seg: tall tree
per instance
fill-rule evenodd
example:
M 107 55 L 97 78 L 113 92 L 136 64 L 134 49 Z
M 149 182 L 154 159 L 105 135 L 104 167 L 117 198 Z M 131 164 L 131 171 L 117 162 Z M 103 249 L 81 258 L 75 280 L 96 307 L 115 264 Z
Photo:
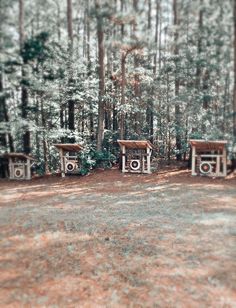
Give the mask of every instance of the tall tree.
M 7 111 L 6 104 L 6 100 L 4 92 L 3 79 L 3 75 L 1 70 L 0 72 L 0 122 L 10 123 L 9 122 L 9 117 Z M 14 146 L 13 139 L 10 131 L 6 133 L 4 132 L 5 133 L 0 133 L 0 146 L 2 146 L 6 148 L 7 149 L 8 147 L 10 151 L 13 152 L 14 152 Z M 9 128 L 6 129 L 9 130 Z
M 20 48 L 23 48 L 24 40 L 24 35 L 25 37 L 24 32 L 24 0 L 19 0 L 19 38 Z
M 154 107 L 153 100 L 154 86 L 153 88 L 152 86 L 150 91 L 152 95 L 150 95 L 150 97 L 147 102 L 146 119 L 148 129 L 148 133 L 150 141 L 153 142 L 154 126 L 154 113 L 153 115 Z M 157 35 L 158 27 L 158 7 L 156 7 L 156 13 L 155 32 L 155 50 L 156 48 L 154 55 L 154 68 L 153 66 L 154 79 L 156 76 L 156 67 L 157 47 L 157 43 L 158 33 Z M 150 34 L 152 26 L 151 20 L 152 21 L 151 15 L 152 9 L 152 1 L 150 0 L 148 0 L 148 30 Z M 151 57 L 149 57 L 149 61 L 151 61 Z
M 177 152 L 176 157 L 177 161 L 182 159 L 181 146 L 181 114 L 179 102 L 179 90 L 180 86 L 178 73 L 178 59 L 179 55 L 178 40 L 178 29 L 175 29 L 174 40 L 174 44 L 175 44 L 174 48 L 175 62 L 176 65 L 175 70 L 175 122 L 176 142 L 176 148 Z M 174 22 L 174 26 L 177 27 L 179 23 L 177 12 L 178 12 L 177 5 L 177 0 L 173 0 L 173 8 Z
M 104 137 L 104 123 L 105 117 L 104 106 L 105 84 L 105 76 L 104 57 L 105 53 L 104 44 L 104 30 L 102 10 L 100 0 L 96 0 L 96 10 L 97 26 L 97 30 L 98 52 L 98 64 L 99 88 L 98 109 L 98 118 L 97 139 L 97 150 L 100 151 L 102 150 L 102 145 Z
M 236 144 L 236 0 L 234 0 L 234 85 L 233 102 L 233 130 L 234 144 Z M 233 165 L 233 169 L 236 170 L 236 158 L 235 156 L 232 163 Z M 236 155 L 235 153 L 234 155 Z
M 5 123 L 8 127 L 3 130 L 5 131 L 0 133 L 0 147 L 6 148 L 4 149 L 7 150 L 9 149 L 12 152 L 14 152 L 14 145 L 12 135 L 10 131 L 10 129 L 8 125 L 9 121 L 9 118 L 7 110 L 6 92 L 4 88 L 4 65 L 1 60 L 0 67 L 0 123 Z M 0 8 L 0 54 L 3 54 L 3 44 L 4 46 L 3 39 L 3 21 L 5 21 L 7 17 L 6 7 L 4 7 L 3 2 Z
M 196 88 L 198 92 L 200 89 L 201 69 L 200 60 L 201 60 L 202 48 L 202 40 L 203 32 L 202 34 L 203 26 L 203 0 L 200 0 L 199 4 L 198 23 L 198 58 L 196 74 Z
M 134 43 L 136 44 L 132 44 L 128 46 L 126 46 L 126 45 L 121 48 L 121 107 L 120 126 L 120 133 L 119 135 L 120 139 L 124 139 L 125 135 L 125 113 L 124 109 L 125 103 L 125 96 L 126 76 L 126 60 L 129 54 L 130 54 L 136 50 L 140 49 L 142 48 L 142 44 L 139 42 Z
M 74 82 L 73 77 L 72 58 L 73 60 L 73 29 L 72 10 L 72 0 L 67 0 L 67 22 L 68 38 L 69 42 L 68 46 L 70 58 L 69 56 L 69 87 L 73 85 Z M 74 134 L 75 126 L 75 104 L 74 99 L 70 97 L 68 101 L 68 127 Z M 74 137 L 71 137 L 68 139 L 72 142 L 76 141 Z M 69 93 L 69 96 L 72 96 L 72 93 Z
M 29 102 L 27 84 L 28 82 L 26 74 L 25 67 L 27 60 L 23 56 L 22 77 L 21 97 L 22 109 L 22 117 L 25 121 L 26 123 L 28 116 L 28 108 Z M 24 0 L 19 0 L 19 34 L 20 48 L 21 52 L 23 51 L 25 38 L 24 27 Z M 26 154 L 30 153 L 31 149 L 30 146 L 30 133 L 29 126 L 27 123 L 24 127 L 23 140 L 23 150 Z

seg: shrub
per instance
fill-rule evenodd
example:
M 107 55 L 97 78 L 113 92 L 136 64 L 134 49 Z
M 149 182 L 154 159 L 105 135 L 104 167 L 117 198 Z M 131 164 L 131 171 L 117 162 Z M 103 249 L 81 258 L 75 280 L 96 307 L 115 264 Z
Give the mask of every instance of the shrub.
M 83 152 L 80 152 L 78 158 L 80 162 L 80 174 L 82 175 L 86 175 L 91 169 L 96 168 L 111 168 L 116 159 L 115 155 L 114 155 L 108 151 L 104 150 L 102 151 L 98 151 L 93 148 L 85 148 Z

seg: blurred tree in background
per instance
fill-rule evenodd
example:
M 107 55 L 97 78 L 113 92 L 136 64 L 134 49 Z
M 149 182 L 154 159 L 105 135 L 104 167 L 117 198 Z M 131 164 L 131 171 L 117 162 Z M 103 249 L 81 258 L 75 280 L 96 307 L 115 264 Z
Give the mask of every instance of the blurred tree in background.
M 198 0 L 194 1 L 186 0 L 62 0 L 0 0 L 0 151 L 22 151 L 33 154 L 38 159 L 38 166 L 42 173 L 55 168 L 55 151 L 51 144 L 59 142 L 78 142 L 100 152 L 117 153 L 116 138 L 139 139 L 145 138 L 152 141 L 160 155 L 167 158 L 175 157 L 179 160 L 186 158 L 187 144 L 188 138 L 226 139 L 230 141 L 232 150 L 235 134 L 234 61 L 234 2 L 230 0 L 222 1 Z

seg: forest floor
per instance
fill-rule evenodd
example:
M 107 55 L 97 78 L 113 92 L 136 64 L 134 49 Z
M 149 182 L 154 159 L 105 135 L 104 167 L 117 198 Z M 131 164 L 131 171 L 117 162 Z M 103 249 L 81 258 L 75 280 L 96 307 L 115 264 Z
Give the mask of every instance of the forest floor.
M 60 178 L 55 176 L 34 179 L 28 182 L 0 180 L 0 307 L 7 307 L 215 307 L 236 307 L 236 178 L 212 179 L 204 177 L 191 177 L 189 170 L 176 170 L 171 167 L 151 175 L 125 175 L 116 169 L 103 171 L 99 170 L 89 176 Z

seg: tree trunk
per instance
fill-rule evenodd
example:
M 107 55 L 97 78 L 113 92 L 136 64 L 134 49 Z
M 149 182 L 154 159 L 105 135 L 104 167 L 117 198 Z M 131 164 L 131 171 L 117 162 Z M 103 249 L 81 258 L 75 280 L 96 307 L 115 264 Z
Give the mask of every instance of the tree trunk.
M 122 23 L 121 26 L 121 36 L 123 39 L 124 35 L 124 23 Z M 120 0 L 121 8 L 121 9 L 122 14 L 124 10 L 124 0 Z
M 28 114 L 27 107 L 28 109 L 28 91 L 25 85 L 23 85 L 21 91 L 22 112 L 22 118 L 26 120 L 27 120 Z M 30 133 L 28 125 L 24 127 L 25 131 L 23 135 L 23 151 L 27 154 L 29 154 L 31 150 L 30 147 Z M 24 68 L 23 68 L 22 73 L 23 77 L 22 75 L 23 79 L 25 76 Z M 24 79 L 23 80 L 24 82 Z
M 54 0 L 55 6 L 56 4 L 57 12 L 57 38 L 59 43 L 61 39 L 61 34 L 60 21 L 61 17 L 60 19 L 61 12 L 60 11 L 60 6 L 59 1 L 61 0 Z M 64 105 L 60 104 L 60 128 L 63 129 L 65 124 L 64 115 Z M 60 137 L 61 143 L 64 143 L 65 139 L 64 137 Z M 61 85 L 59 85 L 59 92 L 61 90 Z M 58 95 L 61 97 L 61 94 Z
M 90 23 L 89 19 L 90 9 L 90 0 L 87 0 L 86 3 L 87 6 L 86 11 L 86 21 L 87 27 L 86 25 L 87 35 L 87 63 L 88 71 L 88 75 L 90 75 L 91 64 L 90 53 Z
M 161 71 L 162 59 L 162 38 L 161 40 L 162 34 L 162 0 L 159 0 L 159 42 L 158 51 L 159 55 L 158 64 L 159 72 Z
M 153 142 L 153 135 L 154 131 L 153 122 L 153 111 L 154 105 L 153 107 L 153 102 L 152 98 L 154 93 L 154 86 L 152 86 L 151 91 L 151 99 L 149 99 L 147 103 L 146 116 L 147 129 L 150 141 Z M 152 4 L 151 0 L 148 0 L 148 27 L 149 33 L 151 30 L 151 18 Z M 157 42 L 157 25 L 156 23 L 155 32 L 155 45 Z M 155 67 L 153 71 L 155 76 L 156 69 L 155 54 L 154 59 L 154 67 Z M 151 63 L 151 58 L 149 55 L 149 60 Z M 158 17 L 156 15 L 157 19 L 158 21 Z M 157 12 L 156 13 L 157 15 Z
M 46 122 L 44 110 L 43 104 L 43 100 L 41 97 L 41 105 L 40 103 L 41 111 L 41 118 L 43 129 L 43 149 L 44 167 L 44 172 L 45 174 L 49 173 L 48 155 L 48 145 L 46 133 L 47 128 L 46 127 Z
M 19 0 L 19 38 L 20 48 L 22 48 L 24 43 L 24 0 Z
M 72 14 L 72 0 L 67 0 L 67 26 L 69 43 L 68 45 L 70 57 L 69 62 L 69 85 L 73 85 L 74 81 L 73 80 L 73 71 L 72 64 L 73 58 L 72 60 L 73 54 L 73 33 Z M 72 134 L 73 131 L 74 133 L 75 127 L 75 103 L 73 99 L 69 99 L 68 102 L 68 127 Z M 75 138 L 70 136 L 69 140 L 72 144 L 73 143 L 75 142 Z M 73 93 L 69 93 L 70 97 Z
M 139 75 L 136 71 L 138 70 L 136 70 L 139 66 L 139 58 L 137 54 L 134 54 L 134 72 L 135 70 L 134 79 L 134 92 L 135 100 L 139 106 L 141 101 L 140 98 L 140 80 Z M 141 112 L 139 111 L 138 110 L 135 114 L 135 132 L 137 135 L 141 135 Z M 133 9 L 137 16 L 138 13 L 138 2 L 137 0 L 133 0 Z M 137 27 L 136 20 L 133 25 L 133 35 L 136 36 L 136 25 Z
M 21 93 L 22 113 L 22 118 L 27 121 L 28 115 L 28 91 L 26 85 L 26 78 L 27 78 L 24 66 L 26 64 L 24 60 L 22 71 L 22 84 Z M 22 49 L 24 44 L 24 0 L 19 0 L 19 33 L 20 49 Z M 23 151 L 27 154 L 29 154 L 31 150 L 30 147 L 30 133 L 28 125 L 27 124 L 24 128 L 25 132 L 23 134 Z
M 117 132 L 118 128 L 117 114 L 116 103 L 115 99 L 113 99 L 113 103 L 112 118 L 112 127 L 113 133 L 116 132 Z
M 123 109 L 125 104 L 125 94 L 126 76 L 126 71 L 125 73 L 126 67 L 126 59 L 129 54 L 138 49 L 140 49 L 140 47 L 137 43 L 137 45 L 132 46 L 128 49 L 125 49 L 121 51 L 121 107 L 120 126 L 120 139 L 124 139 L 125 135 L 125 123 L 126 115 Z
M 60 125 L 61 129 L 63 129 L 65 125 L 64 116 L 64 106 L 62 105 L 60 105 Z M 61 142 L 64 143 L 65 139 L 64 137 L 61 137 Z
M 104 126 L 106 130 L 111 130 L 112 120 L 112 104 L 110 99 L 106 101 L 106 102 L 104 105 L 105 117 Z M 107 64 L 106 62 L 107 72 L 107 77 L 109 78 L 110 75 L 113 70 L 112 67 L 113 67 L 112 60 L 112 53 L 109 48 L 108 50 L 107 48 L 106 52 Z M 112 84 L 109 84 L 107 88 L 107 92 L 111 93 L 112 91 Z M 108 37 L 112 37 L 112 33 L 110 29 L 107 33 Z
M 35 98 L 36 105 L 36 109 L 37 111 L 35 115 L 35 120 L 36 126 L 37 128 L 40 127 L 40 109 L 39 98 L 37 95 Z M 36 151 L 35 150 L 36 154 L 36 157 L 39 158 L 40 156 L 41 145 L 40 142 L 40 136 L 41 132 L 37 129 L 36 133 L 35 135 Z
M 67 0 L 67 26 L 69 41 L 70 44 L 73 44 L 73 32 L 72 15 L 72 0 Z
M 234 146 L 235 148 L 236 142 L 236 0 L 234 0 L 234 87 L 233 104 L 233 130 Z M 232 164 L 233 170 L 236 170 L 236 153 L 234 153 L 234 157 L 232 161 Z
M 98 113 L 98 120 L 97 141 L 97 150 L 100 151 L 102 150 L 102 145 L 104 137 L 104 117 L 105 119 L 104 110 L 104 100 L 105 88 L 105 84 L 104 53 L 105 55 L 104 48 L 104 42 L 103 17 L 99 14 L 102 14 L 100 12 L 101 8 L 100 7 L 99 0 L 96 0 L 97 18 L 97 28 L 98 50 L 98 56 L 99 66 L 98 70 L 99 80 L 99 92 Z
M 156 75 L 157 69 L 157 59 L 158 43 L 158 34 L 159 18 L 159 0 L 156 0 L 156 5 L 155 12 L 156 10 L 155 21 L 155 47 L 154 62 L 154 66 L 153 71 L 154 75 Z
M 198 41 L 198 60 L 199 62 L 200 58 L 202 51 L 202 36 L 203 18 L 203 11 L 202 7 L 203 3 L 203 0 L 200 0 L 199 6 L 200 6 L 199 12 L 198 25 L 198 36 L 199 34 Z M 196 90 L 199 91 L 200 89 L 201 70 L 201 68 L 200 63 L 197 63 L 196 78 Z
M 167 154 L 168 164 L 170 163 L 171 155 L 171 137 L 170 124 L 171 120 L 170 117 L 170 107 L 169 98 L 170 88 L 169 73 L 167 72 L 166 80 L 167 90 L 166 103 L 167 101 L 167 131 L 166 135 L 167 135 L 166 139 L 167 149 Z
M 90 9 L 90 0 L 87 0 L 86 3 L 86 38 L 87 46 L 86 50 L 87 64 L 87 73 L 88 79 L 91 74 L 91 65 L 90 46 L 90 23 L 89 19 Z M 94 123 L 93 104 L 91 99 L 89 102 L 89 126 L 90 136 L 90 140 L 93 141 L 95 140 L 94 127 Z
M 125 52 L 122 52 L 121 59 L 121 108 L 120 125 L 120 138 L 121 140 L 124 139 L 125 133 L 125 114 L 123 110 L 123 109 L 125 102 L 125 82 L 126 84 L 125 77 L 125 64 L 126 56 Z
M 4 89 L 3 84 L 3 77 L 1 72 L 0 76 L 0 122 L 9 122 L 9 119 L 6 106 L 6 100 L 3 93 L 3 95 L 1 95 L 1 93 L 2 93 Z M 1 133 L 0 136 L 0 145 L 6 147 L 6 149 L 8 145 L 11 152 L 14 152 L 14 148 L 13 139 L 11 134 L 10 132 L 8 133 Z
M 177 161 L 182 160 L 181 147 L 181 132 L 180 128 L 181 122 L 181 115 L 180 106 L 178 102 L 176 100 L 175 105 L 175 122 L 176 142 L 176 148 L 177 152 L 176 157 Z M 179 82 L 178 71 L 177 62 L 176 62 L 175 75 L 175 97 L 178 101 L 179 91 Z M 178 20 L 177 11 L 177 0 L 173 0 L 173 8 L 174 22 L 175 27 L 179 24 Z M 176 57 L 179 55 L 178 44 L 178 29 L 176 30 L 175 28 L 175 35 L 174 39 L 175 43 L 174 53 Z M 174 61 L 179 61 L 177 59 Z
M 74 116 L 75 111 L 74 100 L 70 99 L 68 102 L 68 128 L 72 131 L 76 130 L 75 129 Z
M 83 26 L 83 48 L 82 46 L 83 53 L 83 57 L 86 58 L 87 54 L 87 45 L 86 41 L 87 37 L 87 10 L 85 7 L 84 11 Z
M 60 3 L 59 5 L 58 1 L 56 1 L 57 11 L 57 36 L 59 43 L 61 40 L 61 30 L 60 23 L 61 23 L 60 21 L 61 19 L 60 14 L 61 16 L 60 9 Z
M 119 128 L 119 137 L 120 139 L 124 139 L 125 133 L 125 114 L 123 110 L 123 107 L 125 103 L 125 64 L 126 56 L 124 51 L 122 51 L 121 56 L 121 110 Z M 124 23 L 121 23 L 121 34 L 122 40 L 124 37 Z M 124 0 L 120 0 L 121 6 L 121 11 L 123 14 L 124 8 Z

